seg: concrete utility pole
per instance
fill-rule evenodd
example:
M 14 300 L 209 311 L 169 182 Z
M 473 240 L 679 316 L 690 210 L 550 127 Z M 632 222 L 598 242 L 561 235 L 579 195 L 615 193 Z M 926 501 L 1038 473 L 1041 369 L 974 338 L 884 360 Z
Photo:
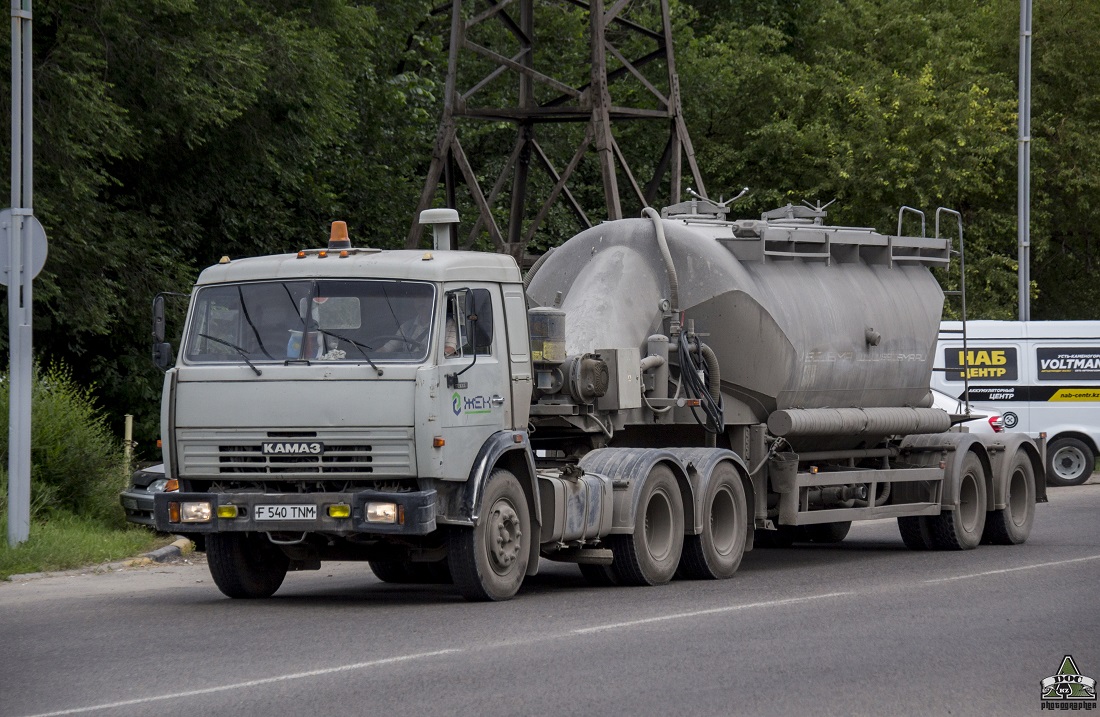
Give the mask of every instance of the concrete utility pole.
M 46 240 L 41 225 L 33 215 L 32 54 L 32 25 L 31 0 L 11 0 L 12 32 L 11 39 L 12 65 L 11 110 L 12 143 L 11 152 L 11 209 L 0 213 L 0 261 L 6 260 L 1 279 L 8 287 L 10 365 L 9 369 L 8 512 L 8 543 L 13 547 L 29 538 L 32 362 L 32 279 L 41 269 L 46 257 Z
M 1021 0 L 1020 24 L 1019 80 L 1018 127 L 1018 309 L 1020 321 L 1030 321 L 1030 152 L 1031 130 L 1031 58 L 1032 36 L 1032 0 Z

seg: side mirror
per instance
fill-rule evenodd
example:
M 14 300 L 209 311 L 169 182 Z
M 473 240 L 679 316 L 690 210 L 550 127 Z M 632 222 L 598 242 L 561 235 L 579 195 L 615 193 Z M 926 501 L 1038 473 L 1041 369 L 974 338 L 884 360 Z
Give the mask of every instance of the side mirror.
M 163 294 L 159 294 L 153 299 L 152 310 L 152 335 L 154 343 L 162 343 L 165 339 L 165 299 Z
M 161 371 L 166 371 L 174 361 L 173 351 L 170 343 L 166 342 L 154 342 L 152 346 L 152 357 L 153 361 Z
M 473 290 L 467 290 L 464 297 L 464 308 L 463 312 L 469 325 L 469 341 L 476 360 L 477 348 L 477 333 L 476 326 L 478 319 L 478 307 Z

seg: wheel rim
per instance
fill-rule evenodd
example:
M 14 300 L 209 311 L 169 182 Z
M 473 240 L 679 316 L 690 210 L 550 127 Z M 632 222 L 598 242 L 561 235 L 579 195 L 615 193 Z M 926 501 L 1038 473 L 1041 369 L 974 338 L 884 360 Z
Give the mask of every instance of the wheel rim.
M 960 486 L 960 502 L 958 510 L 961 524 L 965 532 L 973 532 L 977 526 L 979 514 L 977 478 L 973 474 L 969 473 L 964 476 Z
M 1073 446 L 1067 446 L 1058 450 L 1054 455 L 1052 461 L 1052 466 L 1055 473 L 1061 480 L 1072 480 L 1078 477 L 1083 471 L 1085 467 L 1085 458 L 1082 452 L 1077 448 Z
M 493 506 L 486 529 L 489 562 L 495 573 L 505 575 L 513 568 L 520 556 L 522 536 L 522 530 L 519 516 L 514 506 L 509 500 L 500 499 Z
M 652 496 L 646 508 L 645 519 L 645 535 L 650 554 L 656 561 L 661 561 L 668 557 L 674 542 L 672 529 L 673 521 L 671 503 L 667 495 L 662 491 L 657 491 Z
M 1009 485 L 1008 505 L 1012 522 L 1017 526 L 1021 526 L 1025 523 L 1028 506 L 1027 485 L 1026 477 L 1022 470 L 1016 470 L 1011 477 Z
M 710 530 L 712 543 L 716 553 L 723 556 L 729 555 L 733 550 L 736 543 L 736 506 L 732 495 L 727 487 L 723 487 L 717 492 L 711 506 L 710 517 Z

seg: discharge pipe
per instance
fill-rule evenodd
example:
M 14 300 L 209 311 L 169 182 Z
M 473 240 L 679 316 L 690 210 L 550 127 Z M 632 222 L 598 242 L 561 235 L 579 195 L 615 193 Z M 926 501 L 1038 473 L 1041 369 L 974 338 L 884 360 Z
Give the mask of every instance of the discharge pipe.
M 680 307 L 678 291 L 678 279 L 674 263 L 669 250 L 663 227 L 663 222 L 658 212 L 651 207 L 645 207 L 642 212 L 643 216 L 649 218 L 654 224 L 657 240 L 665 265 L 670 288 L 670 294 L 671 308 L 674 314 L 678 314 Z

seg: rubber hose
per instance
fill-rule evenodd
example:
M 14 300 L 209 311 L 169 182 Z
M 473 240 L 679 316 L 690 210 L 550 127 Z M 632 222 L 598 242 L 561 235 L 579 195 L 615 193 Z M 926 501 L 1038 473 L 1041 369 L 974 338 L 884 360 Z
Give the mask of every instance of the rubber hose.
M 714 352 L 707 344 L 700 342 L 700 352 L 707 366 L 710 385 L 709 390 L 711 396 L 716 403 L 720 401 L 721 397 L 720 376 L 720 370 L 717 358 Z
M 552 247 L 539 257 L 524 276 L 523 279 L 523 284 L 525 292 L 528 288 L 535 275 L 544 262 L 549 258 L 551 254 L 555 251 L 556 247 Z
M 645 207 L 642 211 L 643 216 L 649 218 L 654 224 L 658 243 L 666 268 L 670 289 L 670 297 L 673 311 L 679 311 L 680 307 L 678 292 L 678 278 L 664 232 L 663 222 L 658 212 L 651 207 Z

